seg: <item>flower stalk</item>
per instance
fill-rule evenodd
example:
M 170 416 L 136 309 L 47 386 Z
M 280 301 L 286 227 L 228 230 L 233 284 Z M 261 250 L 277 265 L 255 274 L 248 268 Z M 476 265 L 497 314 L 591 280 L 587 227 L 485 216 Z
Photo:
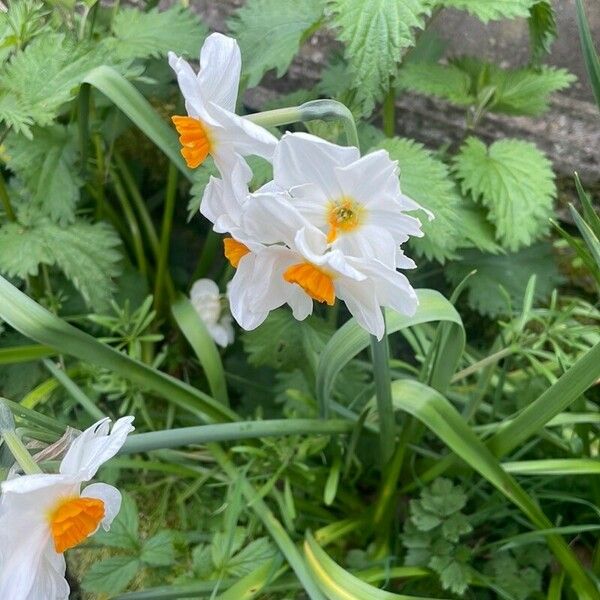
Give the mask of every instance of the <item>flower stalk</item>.
M 3 401 L 0 401 L 0 436 L 11 452 L 15 459 L 21 467 L 24 473 L 29 475 L 42 473 L 41 469 L 33 459 L 29 452 L 16 432 L 14 419 L 10 410 Z

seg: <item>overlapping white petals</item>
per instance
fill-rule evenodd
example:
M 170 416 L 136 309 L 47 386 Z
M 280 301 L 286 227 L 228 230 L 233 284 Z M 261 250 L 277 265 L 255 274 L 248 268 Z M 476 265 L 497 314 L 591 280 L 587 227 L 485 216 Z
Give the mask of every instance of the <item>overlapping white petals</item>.
M 117 420 L 111 431 L 109 419 L 103 419 L 85 431 L 72 443 L 63 460 L 58 474 L 18 475 L 0 484 L 0 598 L 15 600 L 66 600 L 69 595 L 69 586 L 65 579 L 65 562 L 63 554 L 56 551 L 51 526 L 52 511 L 62 502 L 80 498 L 88 498 L 102 502 L 104 515 L 98 524 L 107 530 L 121 508 L 121 494 L 115 487 L 100 483 L 89 485 L 81 492 L 81 485 L 93 477 L 101 465 L 115 455 L 125 442 L 127 436 L 133 429 L 131 416 Z

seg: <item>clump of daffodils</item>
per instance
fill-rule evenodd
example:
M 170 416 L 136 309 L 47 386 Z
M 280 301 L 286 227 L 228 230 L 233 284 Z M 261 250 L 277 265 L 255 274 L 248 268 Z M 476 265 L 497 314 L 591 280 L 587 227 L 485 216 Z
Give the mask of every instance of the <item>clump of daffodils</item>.
M 225 234 L 224 245 L 225 256 L 236 270 L 228 290 L 232 315 L 243 329 L 254 329 L 265 320 L 270 311 L 287 304 L 297 319 L 303 319 L 312 313 L 314 301 L 332 306 L 339 298 L 364 329 L 381 339 L 386 329 L 381 307 L 388 307 L 402 314 L 413 315 L 419 301 L 408 280 L 398 269 L 415 268 L 414 262 L 403 253 L 401 246 L 412 236 L 422 237 L 421 223 L 412 213 L 423 208 L 400 191 L 398 164 L 383 149 L 361 156 L 358 148 L 337 145 L 306 133 L 286 133 L 279 142 L 267 131 L 234 113 L 240 76 L 240 51 L 236 41 L 218 33 L 207 38 L 200 55 L 200 70 L 198 74 L 183 60 L 171 55 L 169 61 L 176 73 L 189 115 L 173 117 L 182 145 L 182 154 L 190 168 L 197 168 L 210 153 L 213 157 L 222 178 L 211 178 L 205 189 L 200 211 L 212 223 L 216 232 Z M 244 157 L 249 154 L 262 156 L 273 163 L 273 180 L 252 194 L 248 188 L 252 173 Z
M 125 417 L 116 421 L 111 431 L 109 419 L 103 419 L 85 431 L 73 441 L 65 455 L 56 474 L 38 473 L 15 476 L 0 484 L 0 598 L 8 600 L 67 600 L 70 592 L 65 576 L 66 566 L 64 552 L 79 545 L 101 527 L 107 531 L 121 507 L 121 494 L 115 487 L 103 483 L 83 484 L 94 478 L 100 466 L 111 458 L 121 449 L 133 427 L 133 417 Z M 6 436 L 11 434 L 0 427 L 0 433 Z

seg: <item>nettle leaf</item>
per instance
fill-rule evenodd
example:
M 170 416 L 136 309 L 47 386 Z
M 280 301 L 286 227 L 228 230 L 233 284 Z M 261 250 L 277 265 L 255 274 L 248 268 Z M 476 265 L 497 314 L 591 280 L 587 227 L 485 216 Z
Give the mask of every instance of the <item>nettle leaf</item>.
M 9 223 L 0 228 L 0 271 L 10 277 L 24 278 L 30 275 L 37 275 L 40 264 L 59 267 L 74 285 L 89 306 L 100 311 L 107 306 L 114 288 L 113 278 L 120 274 L 120 240 L 116 232 L 106 223 L 98 223 L 92 224 L 85 221 L 76 221 L 68 227 L 62 227 L 42 216 L 36 216 L 26 224 L 16 223 Z
M 89 592 L 99 594 L 103 593 L 116 594 L 124 590 L 135 576 L 141 565 L 139 560 L 130 556 L 117 556 L 94 564 L 87 572 L 82 581 L 82 587 Z
M 461 181 L 463 193 L 470 193 L 475 201 L 480 201 L 488 210 L 488 218 L 496 226 L 496 238 L 510 251 L 531 244 L 548 230 L 548 220 L 552 213 L 553 200 L 557 194 L 551 164 L 544 154 L 533 144 L 520 140 L 508 139 L 497 141 L 488 147 L 481 141 L 473 137 L 469 137 L 455 158 L 454 171 Z
M 9 110 L 7 123 L 26 135 L 31 135 L 30 126 L 32 122 L 42 125 L 48 125 L 57 115 L 62 104 L 72 99 L 85 75 L 92 69 L 102 64 L 113 62 L 106 44 L 97 44 L 92 46 L 82 42 L 76 42 L 62 34 L 46 33 L 34 39 L 24 50 L 18 51 L 0 71 L 0 117 L 3 105 L 14 106 L 12 102 L 4 99 L 7 95 L 17 99 L 19 112 Z
M 468 279 L 466 284 L 468 292 L 467 299 L 471 308 L 485 315 L 492 317 L 509 314 L 521 310 L 526 287 L 532 275 L 537 275 L 534 297 L 536 301 L 546 299 L 561 280 L 549 244 L 539 243 L 515 253 L 495 256 L 481 253 L 475 250 L 467 250 L 462 253 L 462 260 L 449 264 L 444 273 L 454 285 L 458 285 L 470 272 L 476 269 L 476 273 Z
M 402 67 L 396 80 L 396 86 L 402 90 L 406 89 L 444 99 L 461 106 L 467 106 L 474 103 L 476 99 L 471 92 L 471 81 L 470 76 L 455 65 L 445 65 L 423 62 L 410 62 Z
M 354 86 L 358 98 L 365 108 L 365 112 L 371 112 L 376 101 L 380 99 L 389 87 L 391 78 L 397 74 L 403 50 L 415 44 L 415 29 L 422 29 L 425 22 L 424 18 L 430 13 L 431 0 L 329 0 L 333 15 L 332 26 L 338 29 L 337 39 L 344 43 L 346 47 L 345 55 L 352 72 Z
M 179 6 L 173 6 L 167 10 L 161 11 L 154 9 L 146 12 L 132 8 L 125 8 L 117 12 L 112 25 L 112 29 L 115 36 L 114 50 L 118 58 L 144 58 L 165 56 L 170 51 L 196 58 L 203 41 L 207 33 L 207 29 L 192 11 Z
M 484 22 L 506 18 L 525 17 L 529 16 L 529 9 L 538 0 L 439 0 L 437 3 L 443 6 L 451 7 L 465 10 L 477 17 Z
M 173 542 L 173 532 L 165 530 L 158 533 L 144 542 L 141 550 L 140 559 L 148 565 L 157 567 L 162 566 L 169 566 L 175 562 L 175 550 Z
M 461 209 L 463 202 L 454 183 L 449 176 L 448 168 L 420 144 L 405 138 L 393 138 L 384 140 L 375 147 L 387 150 L 393 160 L 397 160 L 400 168 L 400 183 L 403 192 L 429 210 L 435 215 L 435 219 L 430 222 L 425 213 L 419 212 L 417 216 L 421 219 L 424 238 L 411 238 L 411 245 L 420 255 L 443 262 L 447 259 L 455 256 L 455 251 L 464 240 L 461 230 Z
M 77 136 L 74 128 L 58 125 L 45 128 L 34 128 L 34 140 L 15 133 L 8 136 L 5 143 L 6 147 L 5 157 L 9 168 L 17 175 L 31 195 L 33 202 L 39 206 L 40 210 L 54 221 L 63 224 L 73 221 L 75 217 L 75 208 L 79 199 L 82 182 L 75 167 L 78 156 Z
M 531 7 L 528 22 L 533 62 L 539 62 L 544 55 L 550 53 L 551 47 L 558 34 L 557 29 L 556 17 L 551 0 L 540 0 Z
M 248 86 L 252 87 L 258 84 L 267 71 L 275 69 L 278 77 L 284 75 L 302 43 L 322 17 L 326 0 L 304 0 L 300 2 L 276 0 L 248 0 L 228 23 L 231 33 L 238 39 L 242 52 L 244 73 L 248 78 Z

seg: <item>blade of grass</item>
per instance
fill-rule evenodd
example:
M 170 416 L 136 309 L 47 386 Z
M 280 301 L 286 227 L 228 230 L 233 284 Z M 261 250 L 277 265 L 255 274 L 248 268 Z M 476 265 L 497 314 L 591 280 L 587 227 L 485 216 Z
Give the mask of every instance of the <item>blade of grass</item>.
M 577 18 L 580 40 L 585 64 L 591 86 L 599 108 L 600 108 L 600 62 L 593 41 L 588 21 L 584 9 L 582 0 L 577 0 Z
M 52 356 L 56 354 L 55 350 L 46 346 L 38 345 L 31 345 L 27 346 L 19 346 L 0 349 L 0 365 L 28 362 Z

